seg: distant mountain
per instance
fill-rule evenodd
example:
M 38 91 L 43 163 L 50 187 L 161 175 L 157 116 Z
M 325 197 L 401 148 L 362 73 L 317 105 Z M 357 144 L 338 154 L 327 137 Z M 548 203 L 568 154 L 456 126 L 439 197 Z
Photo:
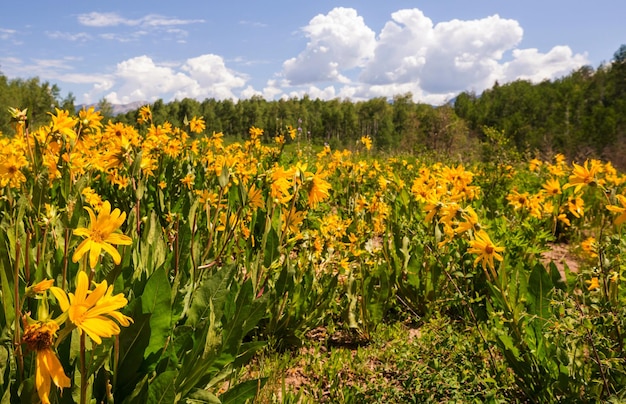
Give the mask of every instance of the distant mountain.
M 112 107 L 112 114 L 115 115 L 127 113 L 127 112 L 138 109 L 142 106 L 149 104 L 149 101 L 137 101 L 132 103 L 124 104 L 110 104 Z M 93 104 L 81 104 L 76 106 L 76 110 L 77 112 L 84 108 L 89 108 L 93 106 L 97 110 L 99 109 L 97 103 Z

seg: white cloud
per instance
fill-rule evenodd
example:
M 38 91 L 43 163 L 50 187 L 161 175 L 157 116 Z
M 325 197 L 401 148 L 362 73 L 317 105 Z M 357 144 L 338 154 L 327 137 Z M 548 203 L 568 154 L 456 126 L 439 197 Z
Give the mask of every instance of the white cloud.
M 587 55 L 574 54 L 568 46 L 558 46 L 544 54 L 534 49 L 516 49 L 523 39 L 523 29 L 516 20 L 501 18 L 498 14 L 480 19 L 463 21 L 456 19 L 435 24 L 420 9 L 405 9 L 394 12 L 377 37 L 372 37 L 371 31 L 353 9 L 337 8 L 325 15 L 317 15 L 303 30 L 309 39 L 306 49 L 296 57 L 284 61 L 282 75 L 289 81 L 281 87 L 287 94 L 314 93 L 324 97 L 349 96 L 361 99 L 383 96 L 389 97 L 411 91 L 415 100 L 442 104 L 463 90 L 481 91 L 491 86 L 497 80 L 504 82 L 520 79 L 537 81 L 559 77 L 587 63 Z M 355 71 L 359 72 L 358 80 L 348 80 L 346 76 Z M 329 91 L 328 82 L 334 82 L 334 93 Z M 504 62 L 505 56 L 510 54 L 509 61 Z
M 7 40 L 14 36 L 15 35 L 17 31 L 12 29 L 6 29 L 0 28 L 0 39 L 3 40 Z
M 180 25 L 185 25 L 204 22 L 204 20 L 200 19 L 187 20 L 162 16 L 155 14 L 150 14 L 137 19 L 131 19 L 125 18 L 116 13 L 110 13 L 90 12 L 92 13 L 80 14 L 78 17 L 78 22 L 83 25 L 93 27 L 110 27 L 122 25 L 131 26 L 156 27 Z
M 61 39 L 71 41 L 73 42 L 78 41 L 83 42 L 92 39 L 92 36 L 88 34 L 83 32 L 77 33 L 73 33 L 57 31 L 46 31 L 45 33 L 49 38 L 54 39 Z
M 430 93 L 440 93 L 461 91 L 470 86 L 484 88 L 492 84 L 494 80 L 501 74 L 501 60 L 505 52 L 513 48 L 522 40 L 523 31 L 516 20 L 503 19 L 496 15 L 477 20 L 466 21 L 454 20 L 438 24 L 433 28 L 433 41 L 426 51 L 426 62 L 420 74 L 421 88 Z
M 106 13 L 93 12 L 85 14 L 80 14 L 78 17 L 78 22 L 83 25 L 93 27 L 103 27 L 116 26 L 121 24 L 130 25 L 128 20 L 127 20 L 115 13 Z
M 196 84 L 189 89 L 182 92 L 177 98 L 183 97 L 183 96 L 202 99 L 207 98 L 216 98 L 220 99 L 231 98 L 237 98 L 232 91 L 233 88 L 239 88 L 244 86 L 247 80 L 245 76 L 227 68 L 222 57 L 212 54 L 208 54 L 189 59 L 182 68 Z
M 139 56 L 119 63 L 114 73 L 109 77 L 110 81 L 102 83 L 99 88 L 95 87 L 88 94 L 91 99 L 105 97 L 114 104 L 124 104 L 136 101 L 154 101 L 160 98 L 169 101 L 188 97 L 197 99 L 214 98 L 218 99 L 237 98 L 232 89 L 243 87 L 246 83 L 247 77 L 226 67 L 223 59 L 219 55 L 207 54 L 186 60 L 183 64 L 161 63 L 156 63 L 148 56 Z M 110 91 L 105 96 L 101 91 Z
M 466 90 L 483 91 L 497 81 L 504 83 L 519 79 L 538 81 L 559 77 L 588 63 L 586 54 L 575 54 L 568 46 L 557 46 L 544 52 L 531 48 L 520 48 L 524 31 L 517 21 L 496 15 L 474 20 L 452 20 L 435 23 L 418 8 L 395 11 L 377 35 L 355 9 L 339 7 L 314 17 L 300 31 L 306 43 L 300 52 L 283 61 L 281 69 L 256 89 L 249 76 L 228 67 L 222 55 L 204 54 L 179 60 L 157 61 L 146 55 L 127 59 L 98 73 L 79 74 L 75 63 L 66 58 L 21 60 L 7 57 L 0 58 L 0 67 L 10 76 L 35 76 L 79 85 L 86 102 L 93 102 L 105 96 L 113 103 L 126 103 L 134 101 L 153 101 L 159 98 L 169 101 L 178 98 L 246 98 L 259 94 L 268 99 L 306 95 L 321 99 L 344 98 L 362 100 L 374 97 L 385 97 L 412 92 L 416 101 L 440 104 Z M 204 20 L 172 18 L 151 14 L 132 19 L 113 13 L 92 12 L 78 15 L 78 22 L 86 27 L 107 28 L 96 32 L 85 29 L 88 33 L 45 32 L 48 37 L 76 42 L 95 38 L 121 41 L 137 41 L 151 35 L 160 39 L 184 41 L 188 34 L 183 25 L 200 23 Z M 249 65 L 270 63 L 264 60 L 249 60 L 238 57 L 229 59 L 229 64 L 259 72 Z M 0 38 L 18 36 L 15 31 L 0 28 Z M 240 24 L 263 27 L 254 22 L 241 20 Z
M 518 79 L 529 80 L 535 82 L 539 82 L 543 80 L 565 75 L 570 73 L 578 67 L 584 65 L 588 62 L 586 55 L 578 54 L 574 55 L 569 47 L 565 46 L 554 46 L 548 53 L 542 54 L 536 48 L 526 49 L 517 49 L 513 50 L 513 61 L 504 64 L 503 77 L 505 81 L 510 81 Z
M 370 59 L 362 73 L 361 78 L 365 83 L 374 84 L 388 84 L 400 82 L 406 82 L 419 80 L 419 73 L 426 61 L 425 56 L 428 49 L 433 42 L 433 22 L 417 9 L 401 10 L 392 14 L 392 20 L 385 25 L 380 34 L 376 45 L 374 58 Z
M 302 30 L 309 39 L 305 50 L 296 57 L 285 61 L 283 65 L 283 72 L 285 77 L 292 85 L 296 85 L 326 81 L 348 82 L 349 80 L 339 72 L 360 66 L 373 55 L 375 43 L 375 34 L 353 8 L 339 8 L 332 9 L 327 15 L 316 15 Z

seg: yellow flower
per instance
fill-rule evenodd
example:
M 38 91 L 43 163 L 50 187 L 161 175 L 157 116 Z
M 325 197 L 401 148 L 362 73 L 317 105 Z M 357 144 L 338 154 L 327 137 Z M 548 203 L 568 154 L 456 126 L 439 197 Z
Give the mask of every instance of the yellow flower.
M 51 132 L 59 133 L 63 135 L 72 140 L 76 138 L 76 131 L 75 133 L 74 128 L 78 120 L 69 116 L 69 112 L 55 108 L 56 112 L 56 115 L 50 113 L 52 122 Z
M 190 122 L 189 124 L 190 126 L 190 130 L 195 133 L 200 133 L 205 130 L 206 127 L 204 119 L 202 117 L 198 118 L 194 116 Z
M 132 244 L 131 238 L 117 231 L 124 221 L 126 217 L 126 213 L 116 208 L 111 213 L 111 206 L 109 202 L 105 201 L 100 210 L 97 217 L 91 208 L 85 207 L 89 214 L 90 218 L 90 223 L 89 228 L 79 228 L 74 230 L 73 234 L 79 236 L 86 237 L 78 247 L 74 253 L 72 258 L 73 262 L 78 262 L 88 251 L 91 270 L 95 267 L 102 249 L 109 253 L 117 266 L 121 261 L 121 256 L 113 244 L 118 245 L 128 245 Z
M 616 197 L 622 206 L 611 205 L 607 205 L 606 207 L 609 211 L 617 213 L 621 214 L 619 216 L 615 218 L 614 223 L 615 225 L 619 225 L 625 221 L 626 221 L 626 197 L 622 195 L 616 195 Z
M 15 151 L 11 151 L 6 155 L 0 155 L 0 186 L 4 187 L 9 184 L 11 188 L 18 188 L 27 180 L 24 174 L 21 170 L 29 165 L 25 156 L 21 153 Z
M 566 189 L 570 187 L 575 186 L 575 193 L 585 185 L 589 185 L 591 186 L 597 184 L 596 175 L 598 173 L 599 167 L 598 165 L 592 163 L 589 169 L 589 161 L 586 161 L 583 166 L 573 163 L 574 169 L 573 167 L 572 174 L 569 178 L 569 182 L 563 186 L 563 189 Z
M 595 258 L 598 257 L 598 246 L 595 238 L 593 237 L 588 237 L 588 238 L 583 241 L 582 240 L 581 246 L 584 252 L 585 251 L 591 258 Z
M 561 194 L 561 187 L 559 182 L 558 179 L 553 178 L 553 179 L 548 180 L 542 187 L 546 192 L 547 193 L 552 196 Z
M 94 290 L 90 290 L 88 276 L 84 271 L 80 271 L 78 275 L 75 293 L 66 294 L 63 289 L 51 286 L 50 290 L 57 300 L 62 310 L 68 314 L 69 319 L 81 332 L 85 332 L 92 340 L 98 344 L 102 342 L 101 337 L 109 337 L 120 334 L 120 329 L 117 323 L 123 326 L 129 326 L 133 319 L 116 311 L 127 305 L 128 301 L 122 294 L 112 295 L 113 286 L 108 286 L 106 280 L 95 284 Z
M 282 223 L 281 228 L 283 232 L 297 234 L 299 233 L 299 228 L 303 221 L 305 217 L 306 211 L 298 211 L 294 208 L 290 209 L 292 210 L 282 209 Z
M 188 189 L 192 189 L 194 184 L 195 178 L 194 174 L 188 173 L 185 177 L 180 180 L 180 182 L 187 186 Z
M 572 213 L 575 217 L 579 218 L 584 215 L 584 200 L 581 198 L 577 196 L 573 196 L 568 198 L 568 209 L 570 213 Z
M 140 108 L 139 112 L 139 116 L 136 121 L 140 124 L 149 123 L 152 119 L 151 111 L 149 105 L 145 105 Z
M 253 211 L 259 208 L 264 209 L 265 203 L 261 190 L 257 188 L 255 184 L 252 184 L 248 190 L 247 194 L 248 198 L 248 203 Z
M 588 291 L 592 291 L 596 290 L 600 288 L 598 277 L 592 277 L 591 280 L 586 281 L 587 284 L 589 284 L 588 288 Z
M 46 291 L 53 285 L 54 281 L 53 279 L 47 279 L 41 281 L 36 284 L 32 285 L 26 289 L 26 294 L 29 296 L 42 293 Z
M 538 170 L 542 163 L 541 161 L 535 158 L 529 161 L 529 169 L 530 171 L 534 171 Z
M 526 192 L 522 193 L 518 193 L 516 190 L 512 190 L 510 194 L 506 198 L 509 202 L 516 210 L 519 209 L 529 208 L 529 201 L 530 195 Z
M 249 129 L 249 133 L 251 137 L 252 140 L 255 140 L 259 138 L 263 135 L 264 130 L 253 126 Z
M 102 124 L 100 121 L 104 118 L 99 111 L 95 111 L 95 109 L 93 106 L 86 109 L 84 108 L 79 111 L 79 117 L 80 123 L 83 129 L 98 130 L 102 128 Z
M 285 203 L 289 201 L 292 196 L 289 192 L 292 187 L 292 182 L 294 175 L 294 169 L 285 170 L 282 166 L 276 166 L 272 171 L 270 175 L 271 182 L 270 187 L 270 196 L 279 203 Z
M 53 344 L 54 335 L 58 329 L 58 325 L 54 322 L 50 321 L 48 322 L 35 322 L 25 325 L 23 341 L 30 349 L 36 352 L 36 365 L 35 384 L 40 400 L 45 404 L 50 404 L 49 396 L 51 385 L 51 380 L 58 388 L 68 388 L 71 384 L 71 380 L 65 375 L 64 370 L 57 356 L 51 348 Z
M 481 261 L 484 270 L 487 266 L 492 270 L 495 268 L 494 263 L 494 259 L 502 262 L 503 258 L 499 253 L 504 251 L 504 247 L 499 247 L 493 244 L 489 236 L 485 231 L 482 230 L 478 232 L 477 231 L 475 240 L 470 241 L 470 247 L 467 252 L 478 255 L 473 264 L 476 265 Z
M 311 181 L 308 188 L 308 203 L 310 207 L 314 207 L 320 202 L 328 198 L 331 187 L 330 183 L 324 179 L 324 174 L 318 169 L 317 173 L 311 177 Z
M 360 140 L 360 142 L 364 145 L 366 150 L 371 150 L 372 146 L 372 141 L 371 137 L 367 136 L 362 136 Z

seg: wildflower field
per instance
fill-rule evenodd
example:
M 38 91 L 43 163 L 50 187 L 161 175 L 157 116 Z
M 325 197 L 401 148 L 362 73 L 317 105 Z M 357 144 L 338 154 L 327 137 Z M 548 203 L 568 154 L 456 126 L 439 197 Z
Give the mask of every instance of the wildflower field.
M 194 116 L 181 127 L 153 121 L 149 105 L 140 109 L 135 126 L 106 121 L 92 108 L 73 115 L 57 109 L 46 126 L 30 127 L 26 110 L 12 109 L 14 133 L 2 133 L 0 153 L 1 218 L 0 225 L 1 345 L 0 402 L 89 403 L 398 402 L 450 401 L 475 402 L 591 402 L 626 399 L 624 254 L 626 246 L 622 233 L 626 215 L 626 177 L 605 161 L 567 162 L 562 155 L 532 158 L 512 153 L 502 132 L 485 127 L 482 161 L 443 161 L 432 156 L 379 155 L 372 148 L 373 139 L 364 136 L 350 151 L 312 145 L 291 125 L 272 135 L 252 126 L 246 139 L 233 140 L 220 133 L 205 133 L 205 120 Z M 277 371 L 276 357 L 289 357 L 318 333 L 339 333 L 361 347 L 376 346 L 395 367 L 392 373 L 371 372 L 367 377 L 393 379 L 383 392 L 367 385 L 331 381 L 359 360 L 360 350 L 343 357 L 329 346 L 315 354 L 329 356 L 323 395 L 312 384 L 286 385 L 286 372 Z M 455 360 L 444 366 L 431 358 L 409 363 L 406 356 L 417 347 L 433 357 L 463 350 L 479 359 L 471 365 Z M 410 328 L 414 346 L 391 350 L 384 339 Z M 568 251 L 568 262 L 549 258 L 557 247 Z M 454 395 L 437 377 L 458 380 Z

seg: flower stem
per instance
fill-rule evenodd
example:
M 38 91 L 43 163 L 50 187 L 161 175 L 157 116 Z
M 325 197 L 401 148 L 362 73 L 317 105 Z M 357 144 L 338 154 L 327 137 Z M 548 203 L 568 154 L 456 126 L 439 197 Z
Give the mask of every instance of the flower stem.
M 86 352 L 85 343 L 85 333 L 81 333 L 80 338 L 80 371 L 81 375 L 80 398 L 80 404 L 86 404 L 87 400 L 87 382 L 86 367 L 86 363 L 85 350 Z

